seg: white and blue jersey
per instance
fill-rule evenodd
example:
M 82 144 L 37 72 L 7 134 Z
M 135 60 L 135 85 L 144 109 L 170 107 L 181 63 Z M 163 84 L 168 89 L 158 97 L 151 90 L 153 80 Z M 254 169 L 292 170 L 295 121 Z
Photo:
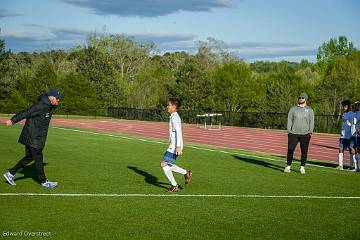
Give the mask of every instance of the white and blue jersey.
M 354 113 L 351 111 L 347 112 L 344 112 L 342 115 L 342 127 L 340 137 L 342 139 L 350 139 L 352 135 L 352 127 L 354 120 Z
M 353 131 L 354 147 L 356 148 L 360 148 L 360 135 L 359 131 L 360 127 L 360 111 L 358 111 L 354 113 Z
M 167 150 L 168 152 L 176 154 L 176 147 L 181 147 L 179 148 L 183 149 L 183 140 L 181 124 L 181 119 L 178 113 L 176 112 L 175 112 L 171 114 L 169 122 L 169 142 L 170 142 L 169 146 Z
M 163 162 L 167 163 L 167 165 L 172 166 L 175 162 L 177 158 L 176 148 L 179 147 L 183 150 L 183 141 L 181 125 L 181 119 L 178 113 L 176 112 L 175 112 L 171 114 L 169 122 L 169 141 L 170 143 L 168 148 L 163 157 Z
M 356 111 L 358 112 L 353 113 L 353 127 L 352 131 L 353 135 L 357 135 L 355 134 L 359 131 L 360 127 L 360 111 Z M 358 134 L 357 137 L 359 137 Z

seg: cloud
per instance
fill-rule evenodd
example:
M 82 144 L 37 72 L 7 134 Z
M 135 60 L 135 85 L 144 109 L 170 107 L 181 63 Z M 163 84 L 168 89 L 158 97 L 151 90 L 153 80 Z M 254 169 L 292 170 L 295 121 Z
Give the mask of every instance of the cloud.
M 226 44 L 228 48 L 242 49 L 253 48 L 271 48 L 278 47 L 282 48 L 287 47 L 297 47 L 300 45 L 298 44 L 288 43 L 270 42 L 231 42 Z
M 27 24 L 31 31 L 24 32 L 14 31 L 3 31 L 0 36 L 6 40 L 6 47 L 16 52 L 23 51 L 40 51 L 52 49 L 69 49 L 78 45 L 85 45 L 88 34 L 94 31 L 86 31 L 74 29 L 58 28 L 52 28 L 41 25 Z M 228 50 L 237 54 L 237 56 L 250 62 L 260 60 L 281 61 L 279 60 L 298 61 L 305 58 L 313 62 L 317 59 L 315 57 L 318 49 L 304 45 L 282 42 L 226 42 L 224 43 Z M 135 40 L 143 42 L 146 41 L 151 41 L 155 43 L 158 50 L 162 53 L 168 52 L 183 51 L 194 53 L 197 51 L 196 45 L 197 37 L 191 34 L 161 33 L 138 33 L 136 34 L 126 34 L 124 35 L 134 37 Z
M 280 56 L 284 57 L 301 56 L 312 56 L 316 55 L 317 50 L 316 48 L 298 44 L 285 43 L 273 42 L 245 42 L 247 43 L 229 44 L 229 50 L 237 52 L 241 58 L 247 59 L 268 58 L 275 58 Z
M 0 18 L 13 17 L 22 16 L 22 14 L 12 13 L 11 13 L 4 9 L 0 9 Z
M 27 26 L 33 29 L 34 29 L 35 33 L 37 31 L 44 32 L 48 32 L 52 33 L 55 37 L 57 39 L 63 40 L 68 39 L 68 40 L 73 39 L 86 38 L 89 33 L 91 33 L 91 31 L 87 31 L 74 29 L 66 28 L 58 28 L 48 27 L 43 25 L 35 24 L 28 24 L 24 25 Z
M 24 51 L 41 51 L 53 49 L 68 49 L 74 47 L 78 44 L 84 43 L 87 36 L 90 32 L 83 31 L 70 29 L 64 29 L 50 28 L 40 25 L 26 24 L 30 27 L 32 31 L 2 31 L 0 35 L 1 38 L 5 39 L 6 47 L 10 49 L 15 52 Z
M 141 41 L 152 41 L 158 44 L 165 43 L 170 43 L 188 41 L 194 41 L 195 37 L 196 36 L 192 35 L 188 34 L 189 35 L 183 34 L 175 34 L 167 33 L 169 34 L 159 33 L 144 33 L 142 34 L 134 34 L 132 35 L 136 40 Z
M 95 14 L 102 15 L 130 16 L 149 17 L 155 17 L 167 15 L 180 11 L 201 12 L 208 12 L 216 8 L 229 8 L 233 7 L 233 0 L 141 0 L 124 0 L 120 1 L 116 0 L 108 0 L 104 1 L 94 0 L 58 0 L 60 1 L 74 5 L 80 7 L 91 9 Z
M 315 55 L 301 55 L 297 56 L 279 56 L 275 57 L 259 58 L 246 59 L 247 62 L 264 61 L 278 62 L 282 61 L 297 62 L 301 62 L 301 60 L 307 60 L 310 62 L 311 62 L 315 63 L 317 60 Z
M 15 52 L 24 51 L 39 51 L 53 49 L 69 49 L 79 44 L 84 45 L 89 34 L 95 31 L 87 31 L 74 29 L 60 28 L 53 28 L 35 24 L 26 24 L 30 31 L 23 32 L 17 31 L 5 31 L 1 32 L 0 37 L 1 38 L 5 39 L 6 47 Z M 154 42 L 159 49 L 162 50 L 166 49 L 171 46 L 182 46 L 186 43 L 188 45 L 194 45 L 195 36 L 190 34 L 160 33 L 139 33 L 137 34 L 124 34 L 127 36 L 134 37 L 135 41 L 145 42 L 150 41 Z
M 224 42 L 225 47 L 230 51 L 234 53 L 239 57 L 249 62 L 260 60 L 269 61 L 279 61 L 283 60 L 300 62 L 302 59 L 306 59 L 312 62 L 316 62 L 316 57 L 317 49 L 315 48 L 299 44 L 286 43 L 278 42 L 255 42 Z M 177 51 L 184 51 L 191 52 L 195 53 L 197 49 L 193 41 L 181 41 L 183 42 L 167 43 L 162 43 L 159 48 L 164 52 L 168 51 L 172 52 Z

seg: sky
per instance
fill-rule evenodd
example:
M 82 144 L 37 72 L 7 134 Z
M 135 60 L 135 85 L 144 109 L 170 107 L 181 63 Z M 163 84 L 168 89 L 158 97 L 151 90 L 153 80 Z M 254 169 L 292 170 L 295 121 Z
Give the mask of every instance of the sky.
M 270 61 L 299 61 L 303 59 L 315 62 L 318 48 L 323 43 L 344 34 L 359 50 L 360 46 L 360 1 L 356 0 L 203 0 L 32 0 L 0 0 L 0 38 L 6 40 L 6 47 L 14 52 L 25 51 L 44 51 L 54 49 L 69 49 L 78 45 L 86 45 L 86 39 L 89 33 L 98 33 L 123 34 L 134 37 L 138 41 L 153 41 L 160 53 L 178 51 L 196 52 L 198 41 L 205 41 L 208 37 L 223 41 L 226 48 L 235 53 L 241 58 L 249 62 L 261 60 Z

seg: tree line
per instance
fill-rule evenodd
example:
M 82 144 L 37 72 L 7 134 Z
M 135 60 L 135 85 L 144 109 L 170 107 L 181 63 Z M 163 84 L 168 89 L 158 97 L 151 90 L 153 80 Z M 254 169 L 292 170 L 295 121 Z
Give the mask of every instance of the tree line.
M 210 38 L 197 42 L 197 53 L 179 52 L 170 52 L 159 54 L 153 42 L 140 42 L 131 37 L 120 34 L 104 34 L 99 35 L 93 34 L 89 35 L 85 46 L 76 46 L 68 50 L 53 50 L 37 52 L 13 52 L 6 50 L 5 41 L 0 39 L 0 113 L 12 113 L 28 106 L 35 101 L 38 95 L 52 88 L 60 89 L 64 97 L 59 107 L 61 111 L 74 114 L 91 109 L 105 109 L 109 107 L 150 108 L 165 108 L 168 97 L 173 96 L 181 98 L 184 109 L 203 111 L 268 112 L 286 112 L 296 103 L 299 93 L 306 91 L 309 96 L 309 103 L 314 109 L 316 114 L 338 115 L 341 111 L 340 102 L 344 99 L 360 100 L 360 53 L 345 36 L 339 36 L 323 43 L 318 49 L 317 62 L 313 63 L 303 60 L 299 63 L 283 61 L 279 62 L 270 62 L 258 61 L 248 64 L 226 48 L 222 41 Z

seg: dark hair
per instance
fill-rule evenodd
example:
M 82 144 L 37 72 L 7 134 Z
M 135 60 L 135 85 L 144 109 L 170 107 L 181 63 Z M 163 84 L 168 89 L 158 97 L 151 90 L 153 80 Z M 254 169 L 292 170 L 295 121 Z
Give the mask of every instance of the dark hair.
M 350 100 L 343 100 L 341 103 L 342 106 L 349 106 L 350 108 L 351 104 Z
M 180 99 L 176 98 L 172 98 L 174 97 L 170 98 L 168 99 L 170 100 L 168 100 L 171 104 L 176 106 L 176 109 L 179 109 L 181 105 L 181 103 Z
M 360 106 L 360 101 L 357 101 L 353 103 L 353 112 L 356 112 L 357 110 Z

